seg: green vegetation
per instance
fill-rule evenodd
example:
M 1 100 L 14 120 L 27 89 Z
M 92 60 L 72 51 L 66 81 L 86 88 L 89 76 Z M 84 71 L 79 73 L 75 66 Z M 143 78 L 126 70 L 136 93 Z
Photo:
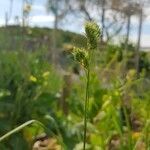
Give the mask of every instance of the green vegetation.
M 59 30 L 57 31 L 58 41 L 57 47 L 61 49 L 60 54 L 60 60 L 57 67 L 50 59 L 51 39 L 52 33 L 50 29 L 30 28 L 25 28 L 23 32 L 27 33 L 22 35 L 23 28 L 17 27 L 13 27 L 1 28 L 0 41 L 1 39 L 0 51 L 0 136 L 7 135 L 3 141 L 0 140 L 0 149 L 5 150 L 24 150 L 31 149 L 34 137 L 41 133 L 46 132 L 49 137 L 58 139 L 58 143 L 66 150 L 82 150 L 84 145 L 84 149 L 91 150 L 115 149 L 122 150 L 148 150 L 150 147 L 150 111 L 149 107 L 150 103 L 149 97 L 150 97 L 150 67 L 149 53 L 140 52 L 139 77 L 137 77 L 134 61 L 134 45 L 127 53 L 127 66 L 125 71 L 123 67 L 123 54 L 124 50 L 122 46 L 110 44 L 101 45 L 99 41 L 99 29 L 97 25 L 93 23 L 87 23 L 85 26 L 85 36 Z M 36 120 L 40 122 L 40 125 L 32 122 Z M 23 124 L 20 129 L 16 128 Z M 73 55 L 77 61 L 74 62 Z M 45 127 L 41 126 L 42 123 Z M 9 134 L 15 132 L 15 134 Z M 76 48 L 71 47 L 76 46 Z M 28 47 L 29 42 L 30 46 Z
M 95 49 L 97 49 L 97 41 L 99 40 L 100 36 L 100 30 L 97 24 L 93 23 L 86 23 L 85 28 L 86 35 L 87 41 L 87 45 L 86 49 L 75 48 L 73 52 L 75 59 L 76 60 L 84 67 L 86 75 L 87 80 L 86 83 L 86 92 L 85 96 L 84 113 L 84 140 L 83 149 L 85 150 L 86 146 L 87 127 L 88 112 L 89 102 L 89 98 L 90 90 L 89 92 L 90 86 L 90 73 L 91 61 L 93 60 L 92 57 Z
M 35 51 L 42 49 L 50 49 L 52 48 L 53 34 L 53 30 L 48 28 L 37 28 L 39 27 L 31 28 L 28 27 L 22 28 L 18 26 L 9 26 L 7 27 L 1 27 L 0 30 L 1 34 L 0 35 L 0 50 L 18 50 L 22 49 L 30 51 Z M 57 47 L 62 49 L 65 44 L 70 44 L 78 46 L 84 46 L 82 45 L 86 42 L 82 35 L 81 35 L 74 33 L 68 31 L 58 30 L 56 34 L 57 38 Z

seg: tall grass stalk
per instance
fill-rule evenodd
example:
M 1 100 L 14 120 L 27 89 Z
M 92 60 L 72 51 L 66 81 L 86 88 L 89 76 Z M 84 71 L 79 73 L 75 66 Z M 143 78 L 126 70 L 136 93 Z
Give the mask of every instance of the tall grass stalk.
M 73 53 L 75 60 L 81 64 L 85 70 L 86 74 L 86 90 L 85 94 L 84 111 L 84 126 L 83 143 L 83 150 L 87 149 L 86 148 L 87 136 L 87 131 L 88 113 L 89 102 L 90 86 L 90 69 L 92 60 L 93 52 L 96 48 L 97 50 L 97 42 L 100 38 L 100 31 L 99 27 L 96 23 L 88 22 L 85 25 L 85 34 L 87 42 L 87 47 L 84 49 L 78 48 L 74 48 Z
M 14 129 L 7 133 L 1 137 L 0 138 L 0 142 L 1 142 L 6 139 L 10 136 L 18 132 L 27 126 L 31 124 L 36 123 L 43 127 L 45 126 L 40 122 L 36 120 L 31 120 L 29 121 L 28 121 Z
M 149 145 L 150 141 L 150 118 L 149 120 L 150 116 L 150 112 L 149 108 L 150 104 L 150 101 L 148 101 L 146 107 L 146 109 L 147 111 L 145 124 L 146 124 L 144 129 L 145 135 L 145 137 L 146 149 L 150 150 L 148 149 L 150 149 L 150 143 Z
M 87 77 L 87 79 L 86 83 L 87 81 L 86 86 L 86 95 L 84 107 L 84 140 L 83 144 L 84 142 L 83 149 L 85 150 L 86 146 L 86 142 L 87 130 L 87 125 L 88 113 L 89 99 L 89 89 L 90 75 L 90 68 L 88 64 L 86 79 Z
M 129 145 L 127 146 L 129 146 L 129 150 L 133 150 L 133 146 L 132 133 L 131 129 L 130 120 L 129 121 L 130 117 L 129 115 L 128 115 L 126 107 L 123 105 L 123 112 L 125 116 L 125 120 L 128 130 L 128 141 Z
M 1 142 L 5 140 L 12 135 L 20 131 L 24 128 L 34 123 L 39 125 L 40 126 L 44 129 L 46 129 L 44 130 L 52 134 L 59 142 L 65 149 L 67 149 L 64 143 L 61 135 L 57 126 L 56 127 L 57 133 L 58 131 L 58 136 L 54 133 L 48 128 L 39 121 L 35 120 L 31 120 L 29 121 L 28 121 L 19 126 L 14 129 L 10 131 L 4 135 L 0 137 L 0 142 Z M 53 121 L 55 124 L 55 120 L 51 117 L 52 118 L 51 121 Z

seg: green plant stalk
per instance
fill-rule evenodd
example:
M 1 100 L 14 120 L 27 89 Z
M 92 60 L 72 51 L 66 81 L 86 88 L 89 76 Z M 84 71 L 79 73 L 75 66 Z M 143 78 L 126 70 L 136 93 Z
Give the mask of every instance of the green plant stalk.
M 62 136 L 59 128 L 55 120 L 50 116 L 45 119 L 47 119 L 53 123 L 56 129 L 58 136 L 58 138 L 53 132 L 49 131 L 49 129 L 47 128 L 45 129 L 48 129 L 49 132 L 52 133 L 55 138 L 59 140 L 57 141 L 59 141 L 61 145 L 63 145 L 64 150 L 67 150 L 67 148 L 63 141 L 63 137 Z
M 129 141 L 129 150 L 132 150 L 133 149 L 133 145 L 132 134 L 131 128 L 129 120 L 129 116 L 125 107 L 124 105 L 123 107 L 123 111 L 125 116 L 125 120 L 129 131 L 128 135 Z
M 18 132 L 27 126 L 31 124 L 36 123 L 43 127 L 44 125 L 40 122 L 36 120 L 32 120 L 28 121 L 16 128 L 7 133 L 1 137 L 0 138 L 0 142 L 1 142 L 13 134 L 17 133 Z
M 97 24 L 89 22 L 88 21 L 85 25 L 85 30 L 87 42 L 87 48 L 86 46 L 87 51 L 87 53 L 85 49 L 83 49 L 77 48 L 74 53 L 76 60 L 84 67 L 86 74 L 86 88 L 85 95 L 84 112 L 84 127 L 83 144 L 83 150 L 85 150 L 86 146 L 87 127 L 87 123 L 89 102 L 89 97 L 90 75 L 90 69 L 91 57 L 92 51 L 96 49 L 97 47 L 97 42 L 100 35 L 100 30 Z
M 113 117 L 113 119 L 112 117 L 116 130 L 118 131 L 121 138 L 121 150 L 123 150 L 123 140 L 122 142 L 123 138 L 123 134 L 119 124 L 117 120 L 118 120 L 117 117 L 116 111 L 114 105 L 112 105 L 112 110 L 115 115 Z
M 150 149 L 150 144 L 149 146 L 150 140 L 149 132 L 150 130 L 150 126 L 149 128 L 150 124 L 149 122 L 147 122 L 144 130 L 145 130 L 145 132 L 146 138 L 145 136 L 146 149 L 150 150 L 148 149 Z M 148 106 L 149 108 L 150 101 L 148 101 L 146 109 L 147 110 L 147 114 L 146 118 L 148 118 L 145 120 L 149 120 L 150 116 L 150 112 Z
M 87 76 L 86 87 L 86 95 L 84 107 L 84 137 L 83 146 L 83 150 L 85 150 L 86 146 L 86 142 L 87 130 L 87 120 L 88 112 L 89 98 L 89 87 L 90 75 L 90 71 L 89 66 L 88 64 L 87 70 L 87 74 L 86 78 Z
M 146 142 L 145 141 L 146 144 L 146 149 L 149 150 L 150 148 L 149 142 L 150 144 L 149 135 L 149 126 L 147 126 L 146 129 L 146 134 L 145 132 L 146 138 L 145 136 Z
M 65 150 L 66 148 L 66 147 L 64 143 L 63 142 L 62 137 L 59 133 L 61 132 L 58 132 L 60 138 L 57 137 L 53 132 L 49 131 L 49 129 L 45 127 L 42 123 L 36 120 L 31 120 L 29 121 L 28 121 L 14 129 L 7 133 L 1 137 L 0 138 L 0 142 L 1 142 L 6 139 L 10 136 L 20 131 L 27 126 L 31 124 L 36 123 L 38 124 L 43 128 L 52 134 L 53 134 L 54 137 L 59 140 L 60 144 L 64 146 Z

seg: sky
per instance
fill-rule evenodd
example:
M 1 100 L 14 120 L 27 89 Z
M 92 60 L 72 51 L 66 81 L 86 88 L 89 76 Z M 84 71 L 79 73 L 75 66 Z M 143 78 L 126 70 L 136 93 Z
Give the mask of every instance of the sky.
M 48 0 L 33 0 L 33 4 L 31 13 L 29 18 L 30 26 L 47 27 L 53 27 L 53 24 L 54 18 L 52 14 L 48 14 L 46 10 L 46 1 Z M 60 28 L 64 29 L 65 30 L 69 30 L 75 32 L 81 33 L 83 32 L 83 28 L 84 22 L 82 17 L 80 17 L 76 18 L 76 20 L 72 17 L 70 16 L 62 22 L 60 26 Z M 143 11 L 145 11 L 146 17 L 144 18 L 144 22 L 142 31 L 141 46 L 144 47 L 150 47 L 150 7 L 148 7 Z M 9 24 L 14 24 L 15 17 L 18 16 L 20 19 L 22 15 L 22 0 L 12 0 L 14 1 L 13 4 L 12 15 L 10 19 Z M 6 12 L 9 12 L 10 0 L 0 0 L 0 24 L 1 26 L 5 24 L 5 16 Z M 132 22 L 130 40 L 136 43 L 137 39 L 138 20 L 136 17 L 132 17 Z

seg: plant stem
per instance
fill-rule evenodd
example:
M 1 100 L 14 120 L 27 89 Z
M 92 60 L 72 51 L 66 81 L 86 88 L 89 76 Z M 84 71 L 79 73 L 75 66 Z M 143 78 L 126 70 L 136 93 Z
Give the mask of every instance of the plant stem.
M 43 126 L 43 124 L 38 121 L 34 120 L 29 120 L 31 121 L 28 121 L 16 128 L 7 133 L 1 137 L 0 138 L 0 142 L 4 140 L 13 134 L 20 131 L 21 130 L 25 127 L 33 123 L 37 123 L 41 126 Z
M 87 115 L 88 111 L 89 97 L 89 87 L 90 75 L 90 71 L 89 66 L 88 64 L 87 70 L 87 74 L 86 78 L 87 76 L 86 87 L 86 95 L 84 107 L 84 139 L 83 150 L 85 150 L 86 146 L 86 142 L 87 130 Z
M 127 111 L 127 109 L 124 105 L 123 107 L 124 115 L 125 115 L 125 119 L 128 130 L 128 138 L 129 146 L 129 150 L 130 150 L 134 149 L 132 147 L 133 142 L 132 139 L 132 134 L 130 122 L 130 117 Z

